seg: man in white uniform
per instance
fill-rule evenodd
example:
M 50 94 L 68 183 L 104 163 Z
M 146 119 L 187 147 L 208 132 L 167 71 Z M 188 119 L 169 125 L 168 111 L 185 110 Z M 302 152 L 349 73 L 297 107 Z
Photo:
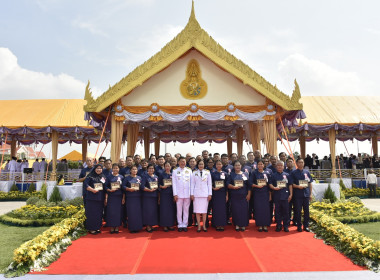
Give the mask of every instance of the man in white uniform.
M 177 212 L 178 230 L 179 232 L 183 231 L 187 232 L 188 218 L 190 202 L 190 188 L 193 182 L 193 177 L 192 170 L 186 166 L 186 160 L 184 157 L 180 157 L 178 163 L 179 167 L 174 169 L 172 175 L 172 185 L 174 198 L 176 202 L 177 206 Z
M 45 158 L 42 158 L 40 163 L 39 164 L 39 170 L 41 178 L 42 180 L 44 177 L 44 175 L 46 171 L 46 165 L 47 167 L 46 163 Z
M 16 163 L 17 158 L 16 157 L 12 157 L 12 159 L 9 163 L 8 168 L 9 166 L 10 180 L 14 180 L 14 173 L 16 172 L 17 166 L 17 161 Z

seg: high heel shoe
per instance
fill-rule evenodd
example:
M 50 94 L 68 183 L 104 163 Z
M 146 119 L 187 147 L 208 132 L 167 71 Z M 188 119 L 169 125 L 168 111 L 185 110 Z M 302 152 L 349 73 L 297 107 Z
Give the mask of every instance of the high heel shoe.
M 201 232 L 201 228 L 198 228 L 197 231 L 197 233 L 200 233 Z
M 203 228 L 203 231 L 206 232 L 208 231 L 207 228 Z

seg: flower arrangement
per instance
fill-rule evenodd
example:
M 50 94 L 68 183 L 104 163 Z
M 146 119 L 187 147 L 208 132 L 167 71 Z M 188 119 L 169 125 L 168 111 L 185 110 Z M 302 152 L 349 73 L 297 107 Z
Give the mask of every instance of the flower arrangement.
M 348 189 L 348 188 L 344 190 L 343 191 L 346 198 L 349 197 L 357 196 L 360 197 L 368 197 L 370 193 L 368 188 L 365 189 L 353 187 L 354 188 Z M 376 188 L 377 197 L 380 193 L 380 188 Z
M 71 241 L 77 239 L 85 233 L 83 224 L 85 220 L 84 208 L 83 208 L 70 218 L 67 218 L 54 225 L 33 239 L 24 243 L 18 248 L 14 252 L 13 262 L 4 271 L 6 277 L 12 277 L 24 275 L 30 271 L 40 271 L 58 258 L 61 253 L 71 244 Z
M 373 211 L 372 211 L 367 208 L 360 202 L 342 201 L 341 201 L 334 203 L 316 202 L 312 204 L 311 203 L 311 208 L 322 212 L 323 213 L 333 217 L 358 216 L 362 216 L 374 214 L 377 212 Z

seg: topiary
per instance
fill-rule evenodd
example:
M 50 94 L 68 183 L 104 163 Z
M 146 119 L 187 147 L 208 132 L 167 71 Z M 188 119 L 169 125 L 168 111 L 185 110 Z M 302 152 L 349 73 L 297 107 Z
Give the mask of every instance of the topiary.
M 29 198 L 28 198 L 26 202 L 27 205 L 35 205 L 40 199 L 39 197 L 33 196 Z
M 47 186 L 44 182 L 41 187 L 41 195 L 42 199 L 47 200 Z
M 81 197 L 78 197 L 74 198 L 70 200 L 68 200 L 69 205 L 72 205 L 78 207 L 83 205 L 83 199 Z
M 53 202 L 58 203 L 56 202 L 62 201 L 62 198 L 60 194 L 59 190 L 57 186 L 56 185 L 53 189 L 53 191 L 49 199 L 49 202 Z
M 47 205 L 47 201 L 43 199 L 40 199 L 34 204 L 38 207 L 46 206 Z
M 324 197 L 322 198 L 327 199 L 329 199 L 331 203 L 333 203 L 337 201 L 337 196 L 336 198 L 335 194 L 332 189 L 330 184 L 328 184 L 328 188 L 326 189 L 324 193 Z
M 358 197 L 351 197 L 346 201 L 354 203 L 362 204 L 362 202 L 360 198 Z
M 19 190 L 16 184 L 14 182 L 10 189 L 10 192 L 18 192 Z
M 36 191 L 36 187 L 34 183 L 31 183 L 29 186 L 28 190 L 26 191 L 29 193 L 35 192 Z

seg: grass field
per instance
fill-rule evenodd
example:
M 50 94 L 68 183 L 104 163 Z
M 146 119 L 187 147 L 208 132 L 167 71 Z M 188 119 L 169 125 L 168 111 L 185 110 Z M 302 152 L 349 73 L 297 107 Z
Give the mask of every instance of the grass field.
M 44 231 L 50 227 L 23 227 L 11 226 L 5 225 L 0 223 L 0 270 L 2 270 L 8 266 L 11 263 L 13 255 L 13 251 L 17 248 L 23 243 L 33 238 Z
M 352 224 L 348 225 L 360 232 L 373 239 L 374 240 L 379 240 L 380 242 L 380 222 L 374 222 L 370 223 Z

